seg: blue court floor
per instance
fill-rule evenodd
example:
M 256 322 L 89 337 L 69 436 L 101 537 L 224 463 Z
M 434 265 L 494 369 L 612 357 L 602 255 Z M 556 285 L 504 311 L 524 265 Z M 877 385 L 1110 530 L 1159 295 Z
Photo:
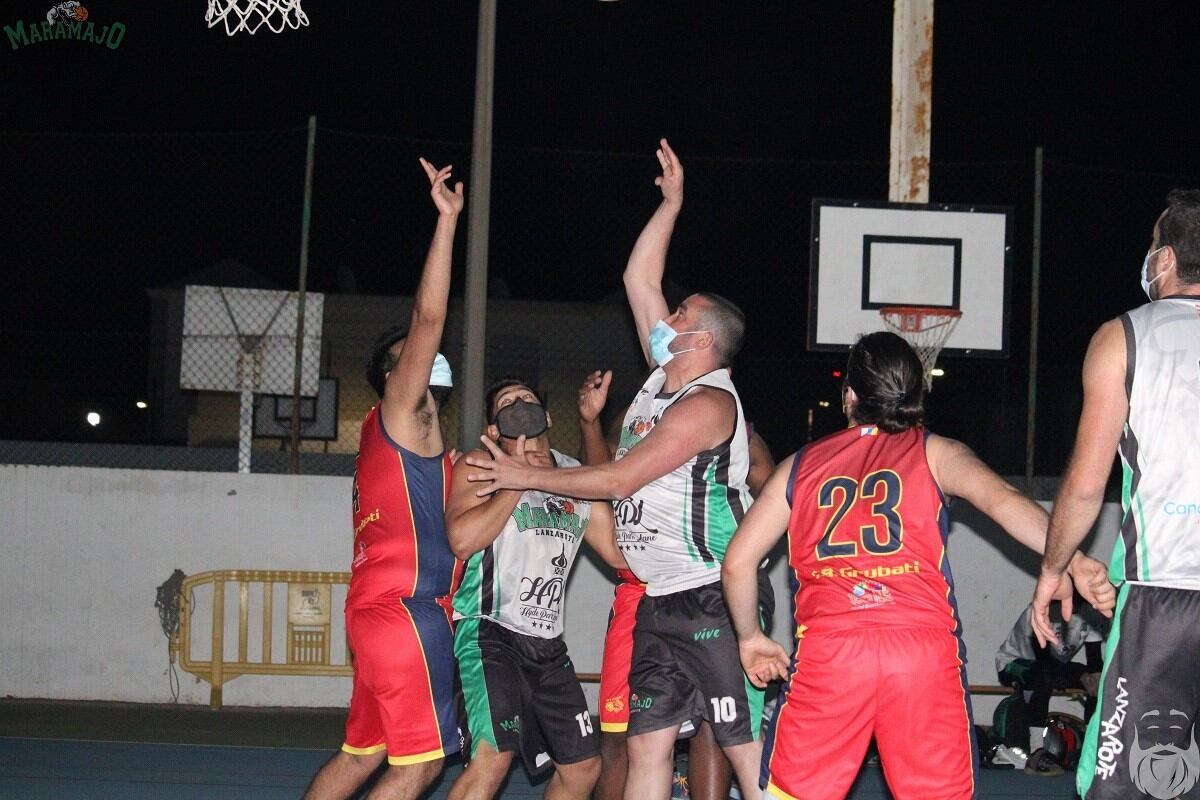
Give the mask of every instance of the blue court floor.
M 0 737 L 0 798 L 16 800 L 134 800 L 209 800 L 213 798 L 252 798 L 266 800 L 299 798 L 312 775 L 331 754 L 326 750 L 296 748 L 118 742 Z M 1044 798 L 1074 799 L 1073 772 L 1058 778 L 1038 778 L 1011 771 L 982 771 L 980 778 L 980 800 Z M 855 800 L 889 798 L 878 768 L 865 767 L 851 796 Z M 532 785 L 521 767 L 515 767 L 501 796 L 507 800 L 541 797 L 544 785 Z M 454 762 L 426 797 L 443 799 L 462 768 Z

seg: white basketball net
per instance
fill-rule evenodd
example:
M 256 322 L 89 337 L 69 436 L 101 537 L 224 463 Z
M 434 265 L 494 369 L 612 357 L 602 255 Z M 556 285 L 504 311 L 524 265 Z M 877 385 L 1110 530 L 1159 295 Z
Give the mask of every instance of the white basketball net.
M 208 7 L 205 18 L 209 28 L 223 23 L 228 35 L 232 36 L 243 31 L 252 35 L 265 24 L 273 33 L 280 33 L 286 28 L 296 29 L 308 25 L 309 21 L 300 4 L 300 0 L 208 0 Z
M 924 379 L 927 392 L 932 388 L 932 371 L 936 363 L 937 357 L 961 318 L 962 312 L 956 309 L 917 307 L 888 307 L 880 309 L 880 315 L 888 329 L 904 338 L 916 352 L 924 368 Z

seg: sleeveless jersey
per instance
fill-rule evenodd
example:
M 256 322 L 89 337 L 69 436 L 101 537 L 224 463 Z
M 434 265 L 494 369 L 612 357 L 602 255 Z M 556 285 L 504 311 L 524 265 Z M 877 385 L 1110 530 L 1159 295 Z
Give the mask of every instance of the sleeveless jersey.
M 647 436 L 668 409 L 699 385 L 730 392 L 736 402 L 737 418 L 731 429 L 731 438 L 714 449 L 701 452 L 677 468 L 634 492 L 614 505 L 618 542 L 631 569 L 647 583 L 647 595 L 660 596 L 704 585 L 720 580 L 720 567 L 729 541 L 752 501 L 746 481 L 749 465 L 749 447 L 746 425 L 739 397 L 726 369 L 721 368 L 696 379 L 670 394 L 660 392 L 667 377 L 662 367 L 653 371 L 627 411 L 615 457 L 618 461 Z
M 1139 307 L 1121 316 L 1127 349 L 1126 378 L 1129 412 L 1119 449 L 1123 469 L 1122 502 L 1124 515 L 1110 566 L 1110 576 L 1115 584 L 1126 580 L 1179 588 L 1200 589 L 1200 418 L 1200 296 L 1172 296 Z
M 590 519 L 592 502 L 530 490 L 524 492 L 500 534 L 489 546 L 471 556 L 453 602 L 455 619 L 485 617 L 517 633 L 547 639 L 558 637 L 563 633 L 562 604 L 567 579 Z M 577 467 L 579 462 L 559 452 L 550 450 L 558 467 Z
M 959 631 L 952 578 L 944 549 L 949 526 L 946 504 L 929 468 L 925 452 L 926 433 L 922 427 L 891 435 L 873 426 L 857 426 L 812 442 L 796 455 L 788 492 L 791 514 L 788 527 L 789 563 L 799 587 L 795 599 L 797 634 L 877 627 L 920 627 Z
M 351 578 L 346 601 L 347 608 L 394 601 L 399 598 L 432 599 L 452 594 L 462 567 L 451 552 L 445 531 L 444 516 L 449 490 L 451 464 L 448 454 L 425 458 L 401 447 L 387 435 L 378 406 L 370 409 L 362 425 L 352 495 L 354 541 Z

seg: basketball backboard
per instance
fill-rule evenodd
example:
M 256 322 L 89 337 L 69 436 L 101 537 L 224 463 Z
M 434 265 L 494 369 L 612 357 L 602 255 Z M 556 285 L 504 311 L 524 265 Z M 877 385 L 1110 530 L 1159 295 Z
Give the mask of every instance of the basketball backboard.
M 808 345 L 810 350 L 845 351 L 862 334 L 885 329 L 879 309 L 898 306 L 956 309 L 963 313 L 942 353 L 953 356 L 1007 357 L 1011 250 L 1011 209 L 1004 207 L 898 203 L 813 199 L 810 270 Z

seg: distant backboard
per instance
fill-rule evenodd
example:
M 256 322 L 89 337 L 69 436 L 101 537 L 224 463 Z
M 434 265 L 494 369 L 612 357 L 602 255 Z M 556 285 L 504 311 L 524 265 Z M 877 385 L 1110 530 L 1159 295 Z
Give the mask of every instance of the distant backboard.
M 275 291 L 207 286 L 187 286 L 185 295 L 180 388 L 215 391 L 248 391 L 291 396 L 294 386 L 296 325 L 298 305 L 298 293 Z M 317 395 L 323 310 L 323 294 L 306 293 L 304 344 L 300 394 L 311 397 Z
M 317 397 L 302 397 L 300 401 L 300 439 L 332 441 L 338 438 L 337 424 L 338 420 L 338 392 L 339 386 L 337 378 L 320 378 Z M 255 398 L 253 431 L 254 437 L 267 438 L 287 438 L 291 436 L 292 395 L 273 395 L 263 394 Z
M 808 346 L 810 350 L 845 351 L 862 334 L 885 329 L 878 310 L 890 306 L 917 306 L 959 309 L 963 313 L 942 354 L 998 357 L 1007 356 L 1010 282 L 1010 209 L 1002 207 L 909 204 L 817 199 L 813 200 L 810 269 Z

